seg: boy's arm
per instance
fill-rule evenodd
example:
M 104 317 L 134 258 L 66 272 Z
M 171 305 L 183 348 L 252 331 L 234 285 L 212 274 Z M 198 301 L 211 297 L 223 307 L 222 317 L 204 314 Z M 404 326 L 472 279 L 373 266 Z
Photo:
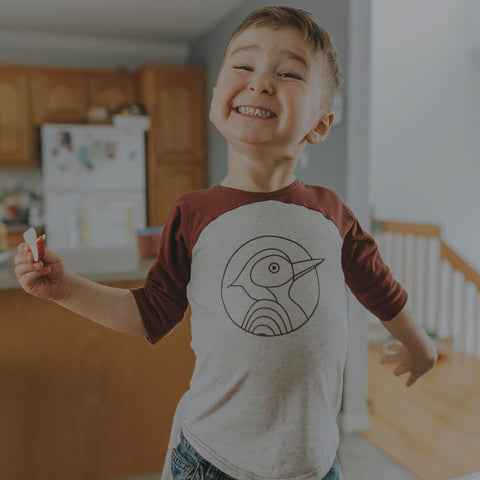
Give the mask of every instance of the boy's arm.
M 46 249 L 43 260 L 35 262 L 29 246 L 25 243 L 21 243 L 18 247 L 15 257 L 15 273 L 22 288 L 28 293 L 35 296 L 53 301 L 70 310 L 109 328 L 131 334 L 143 335 L 147 334 L 139 309 L 130 290 L 110 287 L 99 284 L 67 271 L 61 257 Z
M 390 270 L 385 264 L 378 250 L 375 240 L 368 233 L 364 232 L 351 211 L 345 206 L 340 223 L 346 228 L 342 253 L 342 265 L 345 275 L 346 283 L 359 301 L 371 312 L 382 321 L 382 323 L 403 345 L 393 344 L 389 346 L 389 350 L 396 352 L 382 357 L 382 363 L 399 363 L 394 372 L 396 376 L 411 372 L 406 386 L 411 386 L 417 379 L 433 367 L 438 358 L 435 346 L 423 329 L 415 322 L 406 306 L 408 294 L 394 278 Z
M 111 329 L 130 334 L 145 336 L 148 335 L 137 304 L 131 291 L 127 289 L 111 287 L 97 283 L 75 274 L 68 272 L 65 278 L 64 294 L 56 303 L 97 323 Z
M 435 364 L 438 358 L 436 347 L 423 328 L 419 326 L 412 316 L 408 308 L 404 307 L 401 312 L 392 319 L 388 321 L 382 321 L 382 323 L 389 332 L 404 345 L 393 344 L 388 346 L 389 350 L 397 352 L 382 357 L 382 363 L 399 363 L 394 372 L 398 376 L 410 371 L 410 375 L 406 385 L 410 386 L 422 375 L 429 371 Z

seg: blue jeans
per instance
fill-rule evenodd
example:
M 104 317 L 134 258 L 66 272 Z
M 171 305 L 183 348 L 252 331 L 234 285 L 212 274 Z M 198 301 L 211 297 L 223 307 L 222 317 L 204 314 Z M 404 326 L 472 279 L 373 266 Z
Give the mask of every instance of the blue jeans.
M 171 461 L 171 471 L 173 480 L 237 480 L 223 472 L 206 460 L 199 454 L 185 438 L 181 430 L 181 441 L 172 452 Z M 337 459 L 335 459 L 333 465 L 327 474 L 322 480 L 339 480 L 340 476 Z

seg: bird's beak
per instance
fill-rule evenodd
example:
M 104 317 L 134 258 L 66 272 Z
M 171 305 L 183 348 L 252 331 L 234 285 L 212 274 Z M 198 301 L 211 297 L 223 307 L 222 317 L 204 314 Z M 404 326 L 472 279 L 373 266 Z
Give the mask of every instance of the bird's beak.
M 313 259 L 311 260 L 307 260 L 293 263 L 294 276 L 293 279 L 294 281 L 313 270 L 326 259 Z

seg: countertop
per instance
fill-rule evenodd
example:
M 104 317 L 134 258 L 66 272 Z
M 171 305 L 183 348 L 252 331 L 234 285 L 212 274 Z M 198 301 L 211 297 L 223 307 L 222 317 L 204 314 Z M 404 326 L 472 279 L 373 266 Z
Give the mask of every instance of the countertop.
M 141 280 L 145 279 L 156 258 L 139 258 L 136 248 L 128 248 L 116 247 L 114 248 L 85 248 L 81 250 L 68 250 L 54 252 L 60 255 L 64 262 L 67 269 L 74 273 L 81 275 L 91 280 L 99 282 L 111 282 L 129 280 Z M 15 275 L 13 258 L 15 251 L 12 251 L 12 255 L 7 260 L 0 264 L 0 289 L 4 289 L 21 288 Z

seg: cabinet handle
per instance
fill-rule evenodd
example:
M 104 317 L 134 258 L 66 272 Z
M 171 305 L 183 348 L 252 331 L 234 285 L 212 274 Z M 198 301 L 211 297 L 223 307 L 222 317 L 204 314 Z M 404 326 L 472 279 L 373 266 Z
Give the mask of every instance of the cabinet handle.
M 160 141 L 156 141 L 155 145 L 155 149 L 156 153 L 160 153 L 162 149 L 162 142 Z

